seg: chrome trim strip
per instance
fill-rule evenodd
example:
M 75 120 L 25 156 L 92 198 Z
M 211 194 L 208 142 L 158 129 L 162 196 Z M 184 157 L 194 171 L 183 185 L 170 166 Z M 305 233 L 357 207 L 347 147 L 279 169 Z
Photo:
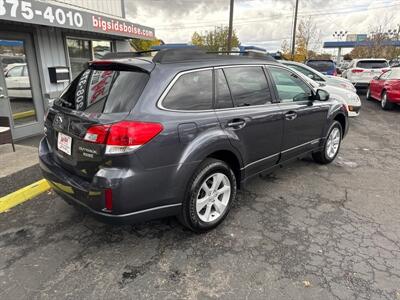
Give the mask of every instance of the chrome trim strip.
M 315 139 L 311 141 L 304 143 L 288 149 L 281 151 L 281 153 L 285 153 L 292 150 L 305 146 L 305 145 L 318 143 L 320 141 L 320 137 L 319 139 Z
M 272 155 L 271 155 L 260 159 L 251 163 L 248 164 L 242 168 L 240 169 L 242 170 L 252 165 L 260 162 L 271 158 L 279 155 L 281 153 L 277 153 Z
M 239 64 L 235 65 L 228 65 L 213 67 L 208 67 L 189 70 L 178 73 L 168 85 L 162 94 L 157 102 L 157 106 L 158 108 L 166 111 L 177 112 L 190 113 L 213 112 L 231 110 L 236 110 L 249 109 L 257 107 L 268 106 L 275 104 L 281 104 L 278 102 L 261 104 L 261 105 L 246 106 L 240 107 L 236 107 L 221 109 L 197 110 L 177 110 L 165 108 L 162 104 L 163 101 L 173 86 L 180 77 L 185 74 L 201 71 L 209 70 L 226 68 L 243 67 L 260 67 L 271 66 L 268 64 Z
M 127 217 L 137 215 L 144 213 L 167 208 L 182 206 L 182 203 L 178 203 L 174 204 L 159 206 L 143 210 L 137 211 L 130 213 L 118 215 L 115 215 L 109 214 L 95 210 L 84 203 L 74 198 L 67 194 L 63 193 L 65 195 L 73 201 L 86 208 L 91 212 L 97 215 L 100 215 L 105 217 L 114 218 L 118 219 L 119 218 Z

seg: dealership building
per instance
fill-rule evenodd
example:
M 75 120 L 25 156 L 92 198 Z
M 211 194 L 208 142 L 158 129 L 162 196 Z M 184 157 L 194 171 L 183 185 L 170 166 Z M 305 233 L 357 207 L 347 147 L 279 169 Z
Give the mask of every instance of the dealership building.
M 88 61 L 101 58 L 108 52 L 131 51 L 129 39 L 133 38 L 148 39 L 153 39 L 155 34 L 153 28 L 133 23 L 126 19 L 124 0 L 44 0 L 40 1 L 30 0 L 8 0 L 0 2 L 0 116 L 8 116 L 10 120 L 13 136 L 15 140 L 43 133 L 43 118 L 50 99 L 57 97 L 73 78 L 84 69 Z

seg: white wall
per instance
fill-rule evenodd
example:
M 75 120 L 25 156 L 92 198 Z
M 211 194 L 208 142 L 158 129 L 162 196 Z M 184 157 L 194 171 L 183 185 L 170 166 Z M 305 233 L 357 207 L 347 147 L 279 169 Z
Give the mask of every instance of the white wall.
M 122 0 L 40 0 L 46 2 L 51 2 L 55 4 L 66 6 L 85 8 L 85 9 L 99 13 L 101 13 L 118 17 L 123 17 L 122 4 Z

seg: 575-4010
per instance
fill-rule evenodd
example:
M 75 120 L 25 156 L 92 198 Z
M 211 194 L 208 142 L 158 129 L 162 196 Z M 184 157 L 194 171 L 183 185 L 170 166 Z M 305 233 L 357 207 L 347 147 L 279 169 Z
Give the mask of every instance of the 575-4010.
M 17 18 L 20 16 L 27 20 L 31 20 L 35 18 L 42 18 L 44 22 L 48 22 L 53 25 L 55 22 L 59 25 L 67 25 L 79 28 L 83 26 L 83 17 L 79 12 L 75 12 L 70 10 L 66 10 L 60 7 L 56 8 L 57 7 L 47 6 L 43 9 L 35 8 L 32 7 L 32 2 L 16 0 L 0 0 L 0 16 L 8 15 L 13 18 Z

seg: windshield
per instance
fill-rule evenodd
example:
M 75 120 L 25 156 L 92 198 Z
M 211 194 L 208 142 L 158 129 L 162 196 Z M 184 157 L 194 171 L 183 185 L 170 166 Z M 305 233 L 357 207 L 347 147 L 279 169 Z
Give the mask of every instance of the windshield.
M 308 60 L 307 65 L 321 72 L 325 72 L 330 70 L 335 69 L 335 66 L 333 62 L 331 61 L 309 61 Z
M 360 61 L 357 63 L 357 67 L 359 68 L 368 69 L 378 69 L 385 68 L 389 67 L 388 62 L 384 60 L 366 60 L 364 61 Z
M 147 73 L 131 71 L 87 69 L 75 78 L 54 103 L 56 105 L 80 111 L 102 113 L 115 113 L 128 112 L 133 108 L 140 96 L 148 80 L 149 76 Z

